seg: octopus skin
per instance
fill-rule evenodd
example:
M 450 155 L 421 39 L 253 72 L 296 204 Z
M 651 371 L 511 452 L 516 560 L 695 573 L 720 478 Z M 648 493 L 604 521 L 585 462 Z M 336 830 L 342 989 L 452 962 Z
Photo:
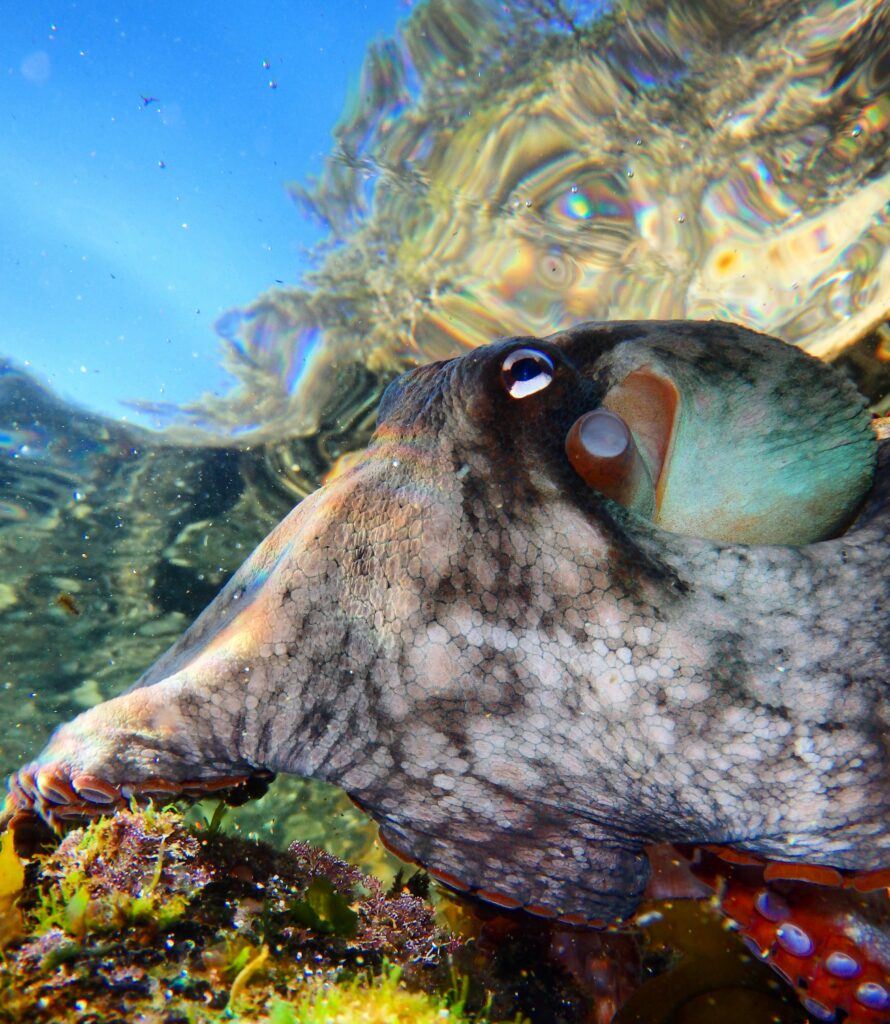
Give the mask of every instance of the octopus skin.
M 304 501 L 268 536 L 188 631 L 125 694 L 92 708 L 57 730 L 39 757 L 12 777 L 5 815 L 15 828 L 38 816 L 51 824 L 111 812 L 130 798 L 237 791 L 284 771 L 339 785 L 378 821 L 383 840 L 451 886 L 495 903 L 578 924 L 627 917 L 647 890 L 648 848 L 663 843 L 721 850 L 732 860 L 770 865 L 775 877 L 879 890 L 890 881 L 890 649 L 887 551 L 890 442 L 878 442 L 862 399 L 833 369 L 776 340 L 726 323 L 647 322 L 586 323 L 545 339 L 513 338 L 410 372 L 392 384 L 382 400 L 376 432 L 363 458 Z

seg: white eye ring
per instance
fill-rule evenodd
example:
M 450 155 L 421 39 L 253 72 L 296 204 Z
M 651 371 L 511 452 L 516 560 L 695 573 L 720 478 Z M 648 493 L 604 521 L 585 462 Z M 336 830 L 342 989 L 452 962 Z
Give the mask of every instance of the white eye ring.
M 552 383 L 554 372 L 554 364 L 550 357 L 540 350 L 529 348 L 520 348 L 508 353 L 501 366 L 501 377 L 506 390 L 512 398 L 521 399 L 542 391 Z

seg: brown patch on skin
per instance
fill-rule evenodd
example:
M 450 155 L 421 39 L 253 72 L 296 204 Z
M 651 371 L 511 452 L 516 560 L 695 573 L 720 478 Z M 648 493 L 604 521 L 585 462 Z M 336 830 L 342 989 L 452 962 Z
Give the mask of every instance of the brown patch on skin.
M 480 889 L 473 893 L 476 897 L 486 902 L 503 909 L 513 910 L 522 908 L 522 904 L 517 900 L 507 895 Z
M 857 873 L 847 880 L 846 884 L 859 891 L 864 892 L 868 892 L 883 889 L 890 891 L 890 869 L 886 869 L 871 872 Z
M 704 848 L 715 854 L 728 863 L 746 866 L 761 866 L 765 863 L 763 858 L 727 847 L 709 845 Z
M 662 471 L 668 458 L 681 398 L 674 383 L 649 368 L 643 368 L 632 372 L 618 385 L 610 390 L 603 399 L 603 405 L 623 418 L 641 443 L 648 456 L 650 470 L 658 495 L 662 481 Z

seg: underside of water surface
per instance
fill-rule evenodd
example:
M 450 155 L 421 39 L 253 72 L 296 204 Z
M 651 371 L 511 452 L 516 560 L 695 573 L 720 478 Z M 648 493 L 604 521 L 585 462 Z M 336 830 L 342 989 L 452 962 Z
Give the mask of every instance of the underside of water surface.
M 396 37 L 371 48 L 354 100 L 335 131 L 335 144 L 320 180 L 291 187 L 298 204 L 325 226 L 329 238 L 316 254 L 317 269 L 301 285 L 273 290 L 218 322 L 233 388 L 221 397 L 206 395 L 187 409 L 151 406 L 181 432 L 239 441 L 312 435 L 349 400 L 367 394 L 376 379 L 420 362 L 446 358 L 502 335 L 546 334 L 584 319 L 727 318 L 832 358 L 885 320 L 890 309 L 890 161 L 886 137 L 890 120 L 888 7 L 873 0 L 803 0 L 758 4 L 646 0 L 613 4 L 491 3 L 481 0 L 437 0 L 418 6 Z
M 719 318 L 769 332 L 842 366 L 880 412 L 890 404 L 890 6 L 876 2 L 644 0 L 614 4 L 435 0 L 416 6 L 396 37 L 372 48 L 320 180 L 291 186 L 299 207 L 324 223 L 328 236 L 307 279 L 266 293 L 217 324 L 231 389 L 179 408 L 142 402 L 168 425 L 160 435 L 128 427 L 64 404 L 13 365 L 0 365 L 0 704 L 7 726 L 0 737 L 0 772 L 6 774 L 34 754 L 57 723 L 124 689 L 184 630 L 270 528 L 342 458 L 365 445 L 384 384 L 407 367 L 452 356 L 503 335 L 543 335 L 586 319 Z M 366 866 L 383 864 L 370 828 L 341 795 L 295 781 L 241 812 L 241 826 L 281 842 L 309 837 Z

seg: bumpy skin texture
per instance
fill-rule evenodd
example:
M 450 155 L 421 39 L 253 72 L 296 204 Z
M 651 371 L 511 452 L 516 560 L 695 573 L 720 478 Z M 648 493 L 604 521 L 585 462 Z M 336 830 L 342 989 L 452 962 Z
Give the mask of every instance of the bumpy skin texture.
M 301 503 L 264 542 L 179 642 L 127 694 L 97 706 L 58 730 L 39 759 L 12 779 L 11 808 L 53 819 L 101 810 L 139 789 L 198 791 L 262 769 L 324 778 L 341 786 L 371 812 L 392 844 L 466 886 L 569 918 L 611 918 L 632 911 L 647 882 L 645 845 L 661 841 L 724 844 L 770 858 L 864 871 L 890 867 L 888 704 L 890 580 L 886 565 L 890 451 L 884 442 L 873 489 L 853 528 L 838 538 L 800 547 L 723 545 L 665 531 L 605 500 L 581 481 L 565 458 L 564 439 L 576 418 L 600 403 L 628 346 L 679 351 L 706 375 L 733 369 L 757 384 L 751 401 L 796 403 L 797 370 L 848 399 L 830 371 L 770 339 L 727 325 L 648 322 L 582 326 L 546 340 L 513 339 L 410 373 L 390 388 L 382 403 L 378 430 L 362 462 Z M 522 344 L 549 352 L 555 367 L 551 386 L 518 401 L 508 395 L 500 377 L 504 356 Z M 860 402 L 849 399 L 854 429 L 869 430 Z

